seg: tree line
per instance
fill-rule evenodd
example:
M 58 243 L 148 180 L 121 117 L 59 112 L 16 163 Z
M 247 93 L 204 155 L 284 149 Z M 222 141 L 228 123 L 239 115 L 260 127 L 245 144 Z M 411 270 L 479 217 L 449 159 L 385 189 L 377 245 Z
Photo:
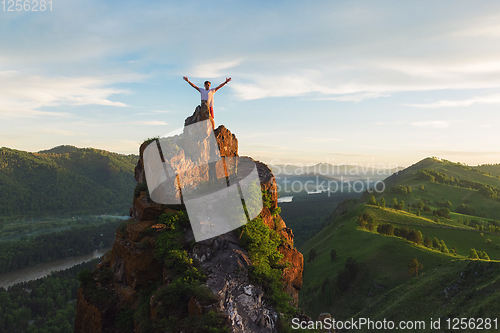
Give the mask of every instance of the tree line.
M 487 198 L 494 199 L 500 202 L 500 189 L 496 187 L 486 184 L 470 180 L 457 178 L 449 176 L 444 173 L 440 172 L 430 169 L 420 169 L 417 173 L 417 178 L 420 179 L 443 184 L 465 188 L 473 189 L 478 191 L 478 193 Z
M 439 240 L 436 236 L 432 239 L 426 236 L 424 237 L 421 231 L 407 227 L 398 228 L 389 223 L 384 223 L 379 225 L 375 218 L 366 213 L 359 214 L 357 223 L 360 228 L 379 233 L 384 235 L 400 237 L 414 243 L 419 246 L 423 246 L 432 250 L 448 254 L 457 255 L 457 249 L 454 245 L 450 250 L 443 240 Z M 469 256 L 469 258 L 474 259 L 491 260 L 486 252 L 487 251 L 476 251 L 475 249 L 471 249 Z

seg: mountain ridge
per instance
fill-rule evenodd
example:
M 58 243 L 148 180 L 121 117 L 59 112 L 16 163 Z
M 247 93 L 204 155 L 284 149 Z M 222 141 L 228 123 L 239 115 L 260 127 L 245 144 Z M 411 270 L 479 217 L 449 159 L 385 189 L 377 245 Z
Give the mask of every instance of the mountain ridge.
M 124 194 L 135 186 L 133 176 L 134 169 L 138 156 L 124 155 L 91 148 L 77 148 L 65 153 L 34 153 L 3 147 L 0 151 L 0 216 L 55 214 L 77 212 L 92 212 L 114 210 L 124 210 L 129 199 Z

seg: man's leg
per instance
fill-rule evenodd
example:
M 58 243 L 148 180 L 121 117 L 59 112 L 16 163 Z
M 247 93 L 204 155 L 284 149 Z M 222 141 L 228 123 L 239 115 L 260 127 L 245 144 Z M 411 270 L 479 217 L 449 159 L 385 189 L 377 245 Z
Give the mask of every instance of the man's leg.
M 213 107 L 210 107 L 210 121 L 211 119 L 213 129 L 215 129 L 214 126 L 215 122 L 214 124 L 214 118 Z

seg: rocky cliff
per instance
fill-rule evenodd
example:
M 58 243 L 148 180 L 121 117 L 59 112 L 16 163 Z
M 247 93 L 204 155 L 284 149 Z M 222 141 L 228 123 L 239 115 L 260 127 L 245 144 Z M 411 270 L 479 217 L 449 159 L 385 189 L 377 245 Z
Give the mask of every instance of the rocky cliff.
M 279 321 L 280 313 L 264 282 L 249 277 L 255 263 L 241 240 L 245 230 L 241 227 L 231 232 L 199 242 L 194 241 L 193 231 L 187 223 L 182 224 L 184 205 L 164 205 L 153 202 L 146 187 L 144 152 L 150 142 L 146 142 L 140 146 L 140 159 L 135 170 L 137 185 L 130 214 L 131 220 L 124 222 L 117 230 L 114 246 L 91 272 L 83 272 L 80 278 L 82 285 L 78 293 L 75 332 L 205 332 L 209 326 L 215 331 L 246 332 L 276 332 L 280 325 Z M 298 304 L 298 291 L 302 285 L 303 256 L 293 246 L 293 233 L 278 214 L 276 181 L 273 174 L 265 164 L 255 161 L 262 192 L 266 200 L 258 219 L 277 240 L 277 249 L 281 255 L 279 270 L 284 291 L 290 296 L 291 303 Z M 214 132 L 221 156 L 238 157 L 238 142 L 234 134 L 223 126 L 219 126 Z M 189 163 L 187 155 L 178 156 L 180 163 Z M 186 120 L 186 126 L 198 116 L 196 112 Z M 204 179 L 193 179 L 192 183 L 200 182 Z

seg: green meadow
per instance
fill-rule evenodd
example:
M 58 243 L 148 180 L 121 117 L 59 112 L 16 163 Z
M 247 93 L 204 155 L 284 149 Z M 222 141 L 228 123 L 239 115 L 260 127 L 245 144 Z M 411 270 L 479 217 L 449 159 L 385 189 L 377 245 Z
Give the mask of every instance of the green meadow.
M 320 313 L 328 312 L 337 319 L 346 320 L 353 317 L 376 318 L 399 320 L 441 318 L 467 316 L 493 317 L 498 315 L 499 303 L 486 290 L 498 294 L 500 290 L 500 281 L 496 278 L 500 270 L 500 200 L 497 194 L 500 187 L 500 169 L 499 165 L 474 167 L 428 158 L 386 179 L 386 189 L 381 193 L 373 192 L 364 194 L 357 205 L 347 212 L 333 214 L 326 227 L 300 247 L 305 259 L 304 282 L 299 299 L 299 306 L 315 320 Z M 377 233 L 377 226 L 390 223 L 396 229 L 407 228 L 423 235 L 418 244 L 401 237 Z M 441 178 L 432 181 L 422 179 L 420 169 L 438 173 Z M 472 248 L 479 253 L 486 252 L 490 260 L 473 260 L 468 258 Z M 462 204 L 474 208 L 470 216 L 455 211 Z M 493 189 L 493 195 L 487 197 L 477 189 L 483 186 Z M 376 226 L 370 232 L 368 225 L 359 222 L 360 216 L 368 219 Z M 425 237 L 439 242 L 438 247 L 423 245 Z M 436 212 L 444 207 L 449 207 L 448 216 L 440 216 Z M 454 298 L 444 289 L 453 285 Z M 366 204 L 372 194 L 376 204 Z M 476 293 L 484 293 L 483 297 L 475 297 Z M 404 187 L 410 190 L 405 193 L 400 189 Z M 469 189 L 463 184 L 472 184 Z

